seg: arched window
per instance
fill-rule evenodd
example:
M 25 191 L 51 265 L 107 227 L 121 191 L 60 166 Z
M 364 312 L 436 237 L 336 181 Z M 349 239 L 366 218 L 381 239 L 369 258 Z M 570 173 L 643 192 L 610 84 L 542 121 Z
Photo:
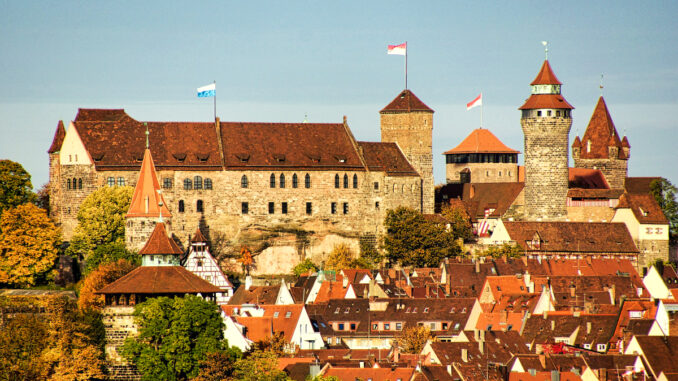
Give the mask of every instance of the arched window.
M 349 179 L 347 175 L 348 174 L 344 174 L 343 181 L 343 186 L 344 188 L 348 188 L 349 186 Z
M 397 184 L 393 184 L 393 192 L 395 193 L 397 190 Z
M 212 180 L 209 178 L 205 178 L 204 181 L 204 189 L 208 190 L 212 190 L 213 188 Z
M 77 189 L 77 180 L 78 179 L 74 178 L 72 180 L 72 189 L 75 190 Z
M 293 175 L 292 182 L 292 186 L 293 188 L 297 188 L 298 186 L 298 177 L 296 173 L 294 174 Z
M 78 181 L 78 189 L 82 189 L 82 178 L 79 178 Z
M 242 175 L 241 180 L 241 188 L 248 188 L 248 179 L 246 175 Z
M 305 188 L 310 188 L 311 186 L 311 179 L 309 174 L 306 174 L 305 177 Z
M 204 205 L 203 200 L 197 200 L 196 205 L 196 211 L 200 213 L 204 212 Z
M 194 189 L 202 189 L 203 182 L 201 176 L 195 176 L 194 179 Z
M 192 188 L 192 183 L 191 179 L 187 178 L 185 178 L 184 181 L 184 190 L 191 190 Z
M 353 177 L 353 188 L 358 188 L 358 179 L 357 174 L 354 174 Z
M 281 188 L 285 188 L 285 178 L 284 174 L 281 174 L 280 177 L 280 182 L 279 187 Z
M 183 213 L 185 210 L 184 200 L 179 200 L 178 207 L 178 211 L 181 213 Z
M 71 180 L 69 177 L 67 180 L 67 189 L 70 190 L 71 188 Z
M 274 174 L 271 174 L 270 177 L 270 188 L 275 188 L 276 180 L 276 178 Z
M 335 174 L 335 188 L 340 188 L 340 179 L 338 174 Z

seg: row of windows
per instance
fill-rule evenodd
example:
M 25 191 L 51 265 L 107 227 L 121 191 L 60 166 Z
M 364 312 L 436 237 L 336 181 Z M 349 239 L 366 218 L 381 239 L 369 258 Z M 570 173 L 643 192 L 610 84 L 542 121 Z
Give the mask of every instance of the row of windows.
M 204 212 L 204 204 L 203 200 L 197 200 L 196 203 L 196 212 L 200 213 Z M 184 213 L 185 211 L 185 204 L 184 200 L 179 200 L 178 205 L 178 212 L 180 213 Z
M 204 200 L 196 200 L 196 212 L 200 213 L 204 212 Z M 241 210 L 242 214 L 249 214 L 249 202 L 241 202 Z M 288 213 L 288 202 L 280 202 L 280 211 L 283 215 Z M 276 214 L 276 207 L 274 202 L 268 202 L 268 214 Z M 338 202 L 331 202 L 330 207 L 330 214 L 337 214 L 338 206 Z M 184 200 L 179 200 L 178 205 L 178 213 L 184 213 L 186 205 Z M 342 214 L 349 214 L 349 202 L 342 202 Z M 306 215 L 312 215 L 312 202 L 306 202 Z M 380 209 L 380 204 L 378 200 L 375 204 L 376 209 Z
M 111 186 L 116 186 L 116 178 L 114 177 L 108 177 L 107 180 L 107 185 L 113 187 Z M 118 177 L 117 180 L 117 186 L 125 186 L 126 184 L 125 178 L 123 177 Z
M 446 155 L 446 163 L 449 164 L 480 163 L 517 163 L 517 154 L 488 153 L 472 153 L 470 154 L 450 154 Z
M 279 177 L 279 183 L 278 181 L 279 188 L 286 188 L 286 178 L 284 174 L 280 174 Z M 269 184 L 270 188 L 276 188 L 276 175 L 272 173 L 270 176 Z M 309 174 L 305 174 L 304 183 L 305 188 L 311 188 L 311 179 Z M 246 175 L 241 176 L 241 188 L 248 188 L 248 180 Z M 298 188 L 299 184 L 298 183 L 298 178 L 297 174 L 293 174 L 292 179 L 292 188 Z
M 69 177 L 66 182 L 67 189 L 70 190 L 82 189 L 82 178 L 73 178 L 72 181 Z
M 541 110 L 536 110 L 528 109 L 522 111 L 522 117 L 524 118 L 535 117 L 535 113 L 537 117 L 547 116 L 548 117 L 556 116 L 554 117 L 561 117 L 561 115 L 564 117 L 570 117 L 570 110 L 565 109 L 561 110 L 545 110 L 545 112 Z
M 343 188 L 349 188 L 349 178 L 347 174 L 344 174 L 343 179 Z M 354 188 L 358 188 L 358 178 L 356 174 L 354 174 L 353 177 L 352 187 Z M 339 174 L 335 174 L 335 188 L 340 188 L 340 178 Z M 375 183 L 375 189 L 378 189 L 378 183 Z
M 204 179 L 200 176 L 194 176 L 193 181 L 189 178 L 185 178 L 183 182 L 184 190 L 190 190 L 192 189 L 199 190 L 203 189 L 208 190 L 213 190 L 213 185 L 212 181 L 209 177 Z M 171 178 L 167 178 L 164 180 L 169 180 L 169 185 L 171 189 Z M 165 181 L 162 182 L 165 184 Z

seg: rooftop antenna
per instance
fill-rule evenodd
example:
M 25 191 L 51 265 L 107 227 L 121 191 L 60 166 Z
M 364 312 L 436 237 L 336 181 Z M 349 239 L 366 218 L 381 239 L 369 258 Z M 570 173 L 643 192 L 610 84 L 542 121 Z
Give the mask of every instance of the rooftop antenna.
M 548 60 L 548 41 L 542 41 L 542 45 L 544 46 L 545 56 L 545 60 Z
M 144 122 L 144 125 L 146 129 L 145 133 L 146 137 L 146 149 L 150 148 L 149 147 L 149 133 L 148 126 L 146 122 Z
M 603 94 L 603 90 L 604 86 L 603 85 L 603 80 L 604 76 L 601 72 L 600 81 L 600 86 L 599 84 L 600 91 L 600 95 L 602 98 Z

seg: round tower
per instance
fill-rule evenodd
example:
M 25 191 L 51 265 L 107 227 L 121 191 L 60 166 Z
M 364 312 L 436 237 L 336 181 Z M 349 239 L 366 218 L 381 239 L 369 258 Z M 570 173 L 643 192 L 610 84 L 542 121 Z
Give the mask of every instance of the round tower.
M 549 61 L 545 60 L 539 73 L 531 84 L 531 95 L 519 109 L 522 111 L 521 124 L 524 134 L 525 150 L 525 219 L 530 220 L 560 220 L 566 218 L 566 206 L 568 186 L 568 150 L 569 144 L 568 137 L 572 122 L 571 115 L 572 106 L 567 102 L 561 94 L 562 83 L 557 79 L 550 66 Z

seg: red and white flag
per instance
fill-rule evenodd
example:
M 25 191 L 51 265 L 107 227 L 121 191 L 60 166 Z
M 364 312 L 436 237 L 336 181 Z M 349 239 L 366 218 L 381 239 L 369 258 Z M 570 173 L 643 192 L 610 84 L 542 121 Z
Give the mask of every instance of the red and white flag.
M 406 42 L 398 45 L 388 45 L 388 54 L 399 55 L 406 55 L 407 44 Z
M 482 104 L 482 93 L 479 95 L 473 100 L 471 102 L 467 103 L 467 110 L 469 110 L 477 106 L 481 106 Z

